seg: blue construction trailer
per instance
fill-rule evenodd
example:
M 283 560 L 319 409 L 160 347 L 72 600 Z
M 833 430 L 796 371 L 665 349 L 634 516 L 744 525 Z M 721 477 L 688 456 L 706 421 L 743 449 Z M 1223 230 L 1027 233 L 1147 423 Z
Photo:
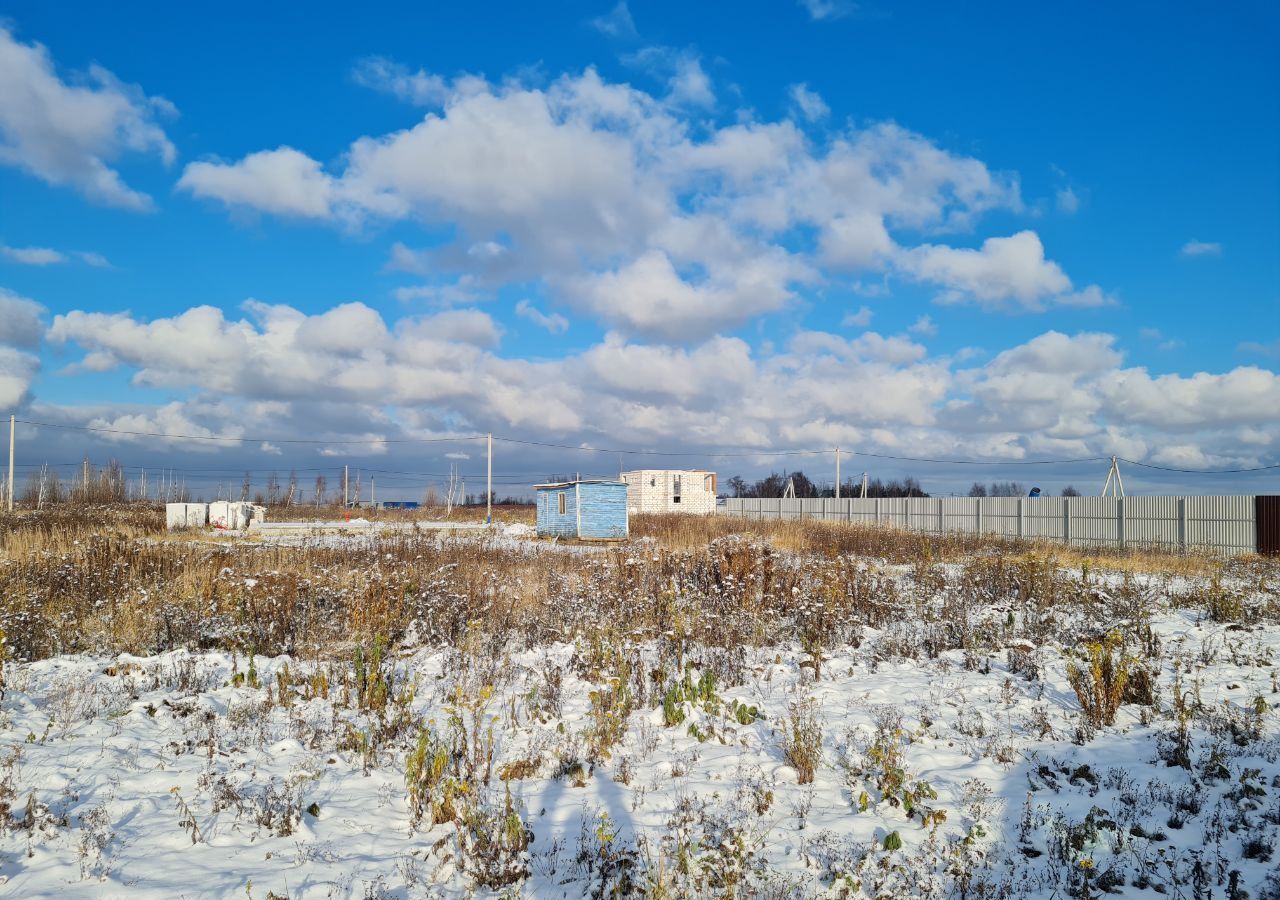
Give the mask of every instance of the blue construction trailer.
M 537 535 L 548 537 L 574 538 L 582 540 L 624 540 L 629 532 L 626 483 L 621 481 L 601 480 L 578 480 L 536 485 L 537 507 Z

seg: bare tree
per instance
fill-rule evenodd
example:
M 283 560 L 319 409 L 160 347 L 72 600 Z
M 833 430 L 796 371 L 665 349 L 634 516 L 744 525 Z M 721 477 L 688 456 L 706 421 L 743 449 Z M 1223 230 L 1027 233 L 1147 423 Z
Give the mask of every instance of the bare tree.
M 327 492 L 327 484 L 324 474 L 318 474 L 315 481 L 314 496 L 314 504 L 318 506 L 322 505 L 325 500 Z

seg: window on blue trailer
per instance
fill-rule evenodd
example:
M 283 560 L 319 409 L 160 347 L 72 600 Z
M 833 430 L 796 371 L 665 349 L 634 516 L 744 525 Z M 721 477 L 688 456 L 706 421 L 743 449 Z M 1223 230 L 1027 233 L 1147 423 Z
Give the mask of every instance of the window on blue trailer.
M 558 494 L 558 514 L 562 515 L 566 514 L 566 494 L 562 492 Z

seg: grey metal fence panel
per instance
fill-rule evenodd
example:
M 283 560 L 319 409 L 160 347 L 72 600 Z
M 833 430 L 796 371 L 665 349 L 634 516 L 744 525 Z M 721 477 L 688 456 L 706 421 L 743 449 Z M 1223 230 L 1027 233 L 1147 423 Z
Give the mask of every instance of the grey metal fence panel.
M 1127 545 L 1180 549 L 1179 522 L 1179 497 L 1130 497 L 1125 499 L 1125 536 Z
M 1024 498 L 1024 532 L 1027 537 L 1056 540 L 1063 540 L 1065 528 L 1064 521 L 1064 511 L 1067 507 L 1067 498 L 1055 497 Z
M 1019 498 L 975 498 L 974 502 L 982 509 L 983 532 L 1003 536 L 1017 536 L 1019 531 L 1018 520 Z
M 1071 543 L 1086 546 L 1119 546 L 1120 542 L 1119 519 L 1120 501 L 1110 497 L 1082 497 L 1071 499 Z
M 1235 554 L 1255 552 L 1256 548 L 1256 527 L 1254 498 L 1247 496 L 1186 497 L 1187 545 L 1193 547 L 1213 545 L 1226 552 Z
M 950 532 L 978 532 L 978 505 L 970 498 L 941 498 L 943 525 L 944 530 Z
M 755 518 L 789 520 L 803 518 L 886 524 L 929 533 L 962 532 L 1067 542 L 1079 546 L 1187 548 L 1234 555 L 1254 552 L 1256 545 L 1255 506 L 1253 496 L 1180 497 L 954 498 L 729 499 L 724 506 L 724 513 Z

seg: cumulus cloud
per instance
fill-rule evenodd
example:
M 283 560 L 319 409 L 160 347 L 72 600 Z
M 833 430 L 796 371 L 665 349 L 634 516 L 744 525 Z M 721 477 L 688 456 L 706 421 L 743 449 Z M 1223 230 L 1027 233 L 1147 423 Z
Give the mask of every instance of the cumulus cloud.
M 31 398 L 30 388 L 40 367 L 39 360 L 36 356 L 11 347 L 0 345 L 0 408 L 12 410 L 24 406 Z
M 253 153 L 233 164 L 211 161 L 195 162 L 188 164 L 177 186 L 201 198 L 218 200 L 229 206 L 245 207 L 277 215 L 304 218 L 328 218 L 334 213 L 335 193 L 333 180 L 323 170 L 319 163 L 293 148 L 281 147 L 274 150 Z
M 68 84 L 57 74 L 53 60 L 43 44 L 19 42 L 8 27 L 0 25 L 0 130 L 0 165 L 15 166 L 53 185 L 68 185 L 94 202 L 135 210 L 149 210 L 153 205 L 150 197 L 128 187 L 110 163 L 126 153 L 156 154 L 168 165 L 176 154 L 156 117 L 173 113 L 173 106 L 161 98 L 146 96 L 140 88 L 120 82 L 109 70 L 91 65 L 82 84 Z
M 1026 230 L 1005 238 L 987 238 L 978 249 L 925 245 L 901 254 L 899 258 L 902 269 L 919 280 L 945 287 L 939 302 L 950 303 L 975 302 L 986 309 L 1018 308 L 1029 311 L 1040 311 L 1051 305 L 1090 307 L 1107 305 L 1114 301 L 1095 284 L 1072 292 L 1072 282 L 1058 264 L 1046 258 L 1043 245 L 1035 232 Z
M 1280 427 L 1271 411 L 1280 407 L 1280 375 L 1254 366 L 1186 376 L 1128 366 L 1114 334 L 1048 332 L 997 353 L 984 364 L 967 367 L 961 355 L 933 359 L 910 337 L 866 332 L 850 338 L 815 330 L 797 332 L 779 349 L 719 335 L 674 346 L 610 332 L 597 344 L 563 359 L 536 361 L 498 356 L 499 328 L 479 310 L 462 309 L 389 321 L 362 304 L 346 304 L 311 314 L 286 306 L 249 303 L 241 320 L 204 306 L 148 322 L 124 313 L 68 313 L 55 317 L 49 339 L 132 371 L 135 382 L 187 395 L 174 405 L 101 414 L 102 423 L 130 423 L 131 429 L 225 436 L 252 433 L 319 435 L 339 452 L 355 421 L 371 441 L 412 434 L 496 432 L 570 442 L 769 450 L 835 442 L 874 451 L 1001 458 L 1121 454 L 1141 459 L 1198 446 L 1206 463 L 1272 461 L 1280 447 Z M 7 350 L 0 358 L 0 391 L 24 400 L 38 363 L 33 355 Z
M 607 323 L 631 332 L 678 342 L 704 339 L 723 327 L 737 325 L 759 315 L 783 308 L 793 297 L 787 282 L 798 273 L 783 253 L 743 262 L 738 268 L 695 282 L 681 276 L 666 253 L 652 250 L 620 269 L 577 279 L 566 284 L 568 301 L 589 311 Z
M 21 347 L 33 347 L 39 344 L 43 330 L 42 317 L 46 309 L 39 303 L 4 288 L 0 288 L 0 343 L 9 344 Z
M 1077 289 L 1031 230 L 985 240 L 976 250 L 949 245 L 940 236 L 970 230 L 990 210 L 1023 211 L 1018 179 L 890 122 L 838 129 L 816 144 L 793 121 L 761 122 L 744 111 L 733 124 L 707 125 L 694 107 L 715 101 L 696 56 L 667 48 L 646 48 L 630 58 L 667 81 L 665 94 L 607 82 L 593 69 L 537 84 L 413 73 L 386 60 L 366 60 L 357 71 L 365 83 L 437 106 L 409 128 L 355 140 L 331 170 L 292 146 L 258 151 L 237 160 L 189 163 L 178 185 L 196 196 L 280 216 L 331 221 L 346 227 L 407 219 L 450 230 L 455 238 L 426 252 L 395 243 L 387 268 L 427 275 L 431 283 L 394 289 L 400 299 L 460 304 L 506 285 L 536 282 L 552 301 L 565 303 L 607 327 L 643 339 L 699 340 L 792 305 L 798 289 L 843 273 L 894 274 L 936 286 L 942 301 L 979 303 L 984 309 L 1034 311 L 1065 305 L 1104 305 L 1112 300 L 1095 284 Z M 817 97 L 799 84 L 792 95 L 816 117 Z

